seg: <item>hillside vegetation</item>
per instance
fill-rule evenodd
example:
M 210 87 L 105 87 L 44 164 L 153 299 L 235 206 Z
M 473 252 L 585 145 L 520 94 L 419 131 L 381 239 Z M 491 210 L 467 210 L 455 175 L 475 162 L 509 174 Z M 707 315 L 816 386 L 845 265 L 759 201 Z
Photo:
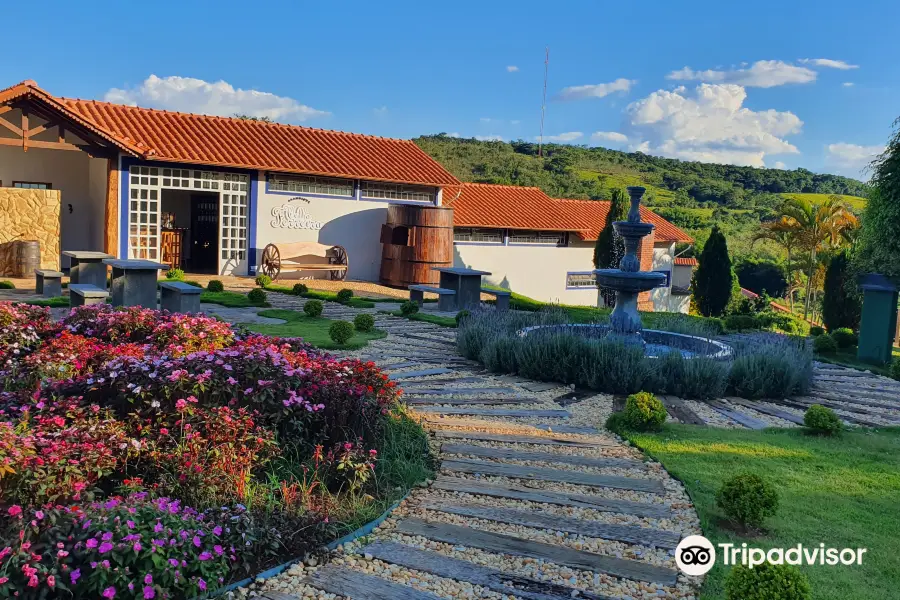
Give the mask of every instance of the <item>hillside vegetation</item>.
M 608 199 L 612 188 L 639 184 L 647 188 L 646 205 L 688 232 L 702 245 L 713 223 L 718 223 L 727 236 L 731 252 L 737 256 L 753 254 L 773 258 L 779 255 L 779 250 L 764 243 L 750 244 L 760 221 L 774 216 L 774 211 L 788 195 L 806 195 L 812 202 L 839 194 L 856 210 L 862 210 L 869 189 L 866 184 L 846 177 L 814 173 L 805 169 L 785 170 L 690 162 L 606 149 L 552 144 L 544 145 L 543 157 L 539 157 L 537 144 L 522 141 L 494 142 L 455 138 L 439 134 L 417 138 L 413 141 L 462 181 L 519 185 L 541 187 L 550 197 L 584 199 Z

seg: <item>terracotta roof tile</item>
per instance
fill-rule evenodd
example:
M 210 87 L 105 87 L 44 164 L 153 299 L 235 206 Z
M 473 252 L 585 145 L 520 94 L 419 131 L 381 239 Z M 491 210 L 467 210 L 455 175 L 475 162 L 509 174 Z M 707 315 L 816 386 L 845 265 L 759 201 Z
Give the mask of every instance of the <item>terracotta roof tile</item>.
M 674 265 L 679 266 L 697 266 L 698 262 L 696 258 L 690 257 L 674 257 Z
M 466 183 L 459 186 L 445 187 L 443 197 L 445 205 L 454 207 L 454 225 L 464 227 L 484 227 L 577 232 L 583 240 L 595 240 L 604 225 L 609 208 L 609 201 L 552 199 L 537 187 Z M 694 242 L 691 237 L 671 223 L 645 207 L 641 207 L 641 218 L 656 225 L 656 240 L 665 241 Z

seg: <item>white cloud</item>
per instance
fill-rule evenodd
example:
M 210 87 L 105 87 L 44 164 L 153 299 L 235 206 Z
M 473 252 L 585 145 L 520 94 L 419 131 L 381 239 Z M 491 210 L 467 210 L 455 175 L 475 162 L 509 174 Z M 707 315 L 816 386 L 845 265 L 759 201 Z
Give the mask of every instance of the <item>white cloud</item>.
M 856 69 L 860 67 L 842 60 L 827 59 L 823 58 L 811 59 L 800 59 L 799 63 L 810 64 L 821 67 L 844 70 Z
M 628 143 L 628 137 L 620 132 L 596 131 L 591 136 L 591 141 L 601 141 L 617 143 Z
M 556 98 L 563 101 L 595 98 L 602 98 L 610 94 L 617 92 L 628 92 L 637 81 L 623 78 L 620 78 L 612 82 L 591 85 L 571 86 L 563 89 L 557 94 Z
M 747 94 L 743 87 L 731 84 L 701 84 L 690 92 L 682 86 L 673 91 L 659 90 L 627 107 L 627 134 L 632 150 L 682 159 L 763 167 L 768 154 L 799 153 L 798 149 L 783 138 L 789 134 L 800 133 L 803 123 L 794 113 L 771 110 L 754 111 L 742 106 Z
M 452 133 L 448 133 L 447 136 L 453 138 L 459 138 L 461 137 L 459 133 L 460 132 L 450 132 Z
M 499 135 L 494 134 L 490 135 L 478 135 L 474 136 L 476 140 L 483 141 L 503 141 L 504 138 Z
M 773 163 L 773 168 L 778 169 L 786 169 L 786 165 L 784 162 L 780 161 L 775 161 L 774 165 Z
M 510 65 L 506 67 L 506 70 L 511 73 L 520 71 L 519 70 L 519 67 L 514 65 Z
M 381 106 L 376 108 L 372 109 L 375 116 L 379 117 L 383 117 L 387 115 L 389 111 L 387 107 L 385 106 Z
M 222 80 L 212 83 L 200 79 L 174 76 L 162 78 L 151 75 L 137 87 L 130 89 L 111 88 L 103 98 L 110 102 L 170 110 L 220 116 L 232 116 L 236 114 L 243 114 L 254 117 L 267 117 L 275 121 L 290 122 L 299 122 L 314 118 L 326 116 L 330 113 L 312 108 L 291 98 L 260 91 L 236 88 Z
M 853 87 L 855 84 L 852 82 L 844 82 L 843 84 L 842 82 L 842 87 Z
M 550 135 L 544 136 L 544 141 L 555 143 L 570 143 L 583 137 L 583 133 L 575 131 L 576 132 L 567 132 L 554 135 Z M 535 137 L 535 141 L 539 139 L 539 137 Z
M 800 84 L 816 81 L 817 73 L 811 69 L 775 60 L 759 60 L 748 68 L 743 68 L 727 70 L 714 70 L 696 71 L 687 66 L 682 69 L 670 73 L 665 77 L 670 80 L 683 81 L 699 81 L 709 83 L 729 83 L 747 87 L 757 87 L 766 88 L 795 83 Z
M 519 120 L 512 120 L 511 123 L 513 125 L 518 125 L 522 122 Z
M 483 123 L 489 123 L 493 121 L 493 119 L 485 117 L 483 117 L 479 120 Z
M 850 176 L 859 177 L 864 168 L 878 155 L 885 151 L 885 145 L 874 145 L 866 146 L 840 142 L 827 145 L 826 150 L 825 162 L 829 167 L 837 169 Z

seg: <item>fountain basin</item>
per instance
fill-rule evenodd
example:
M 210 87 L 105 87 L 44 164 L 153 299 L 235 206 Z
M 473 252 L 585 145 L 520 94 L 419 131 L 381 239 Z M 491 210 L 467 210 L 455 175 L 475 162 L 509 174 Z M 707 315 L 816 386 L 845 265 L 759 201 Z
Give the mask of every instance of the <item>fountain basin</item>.
M 591 339 L 601 339 L 612 338 L 628 344 L 642 344 L 647 358 L 660 358 L 672 352 L 678 352 L 686 359 L 702 357 L 718 360 L 728 360 L 732 358 L 734 351 L 732 347 L 724 343 L 704 337 L 657 330 L 644 329 L 639 334 L 623 335 L 613 332 L 609 326 L 596 324 L 560 324 L 556 325 L 540 325 L 527 327 L 517 332 L 520 337 L 560 334 L 570 334 Z
M 608 288 L 633 293 L 638 293 L 651 290 L 664 284 L 666 280 L 666 276 L 664 273 L 643 271 L 633 272 L 628 272 L 617 269 L 601 269 L 593 271 L 598 285 Z

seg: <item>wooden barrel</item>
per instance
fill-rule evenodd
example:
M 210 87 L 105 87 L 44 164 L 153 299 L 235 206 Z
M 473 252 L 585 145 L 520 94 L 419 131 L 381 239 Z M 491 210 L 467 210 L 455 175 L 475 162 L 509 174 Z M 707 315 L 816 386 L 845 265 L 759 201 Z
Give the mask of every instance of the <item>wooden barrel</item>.
M 453 212 L 451 208 L 411 205 L 390 205 L 381 238 L 383 251 L 380 275 L 381 282 L 387 285 L 405 287 L 412 284 L 438 285 L 439 273 L 431 269 L 435 267 L 453 266 Z
M 15 248 L 12 268 L 13 272 L 13 277 L 20 278 L 29 278 L 34 276 L 34 271 L 41 268 L 40 245 L 38 241 L 34 240 L 24 240 L 15 242 Z

